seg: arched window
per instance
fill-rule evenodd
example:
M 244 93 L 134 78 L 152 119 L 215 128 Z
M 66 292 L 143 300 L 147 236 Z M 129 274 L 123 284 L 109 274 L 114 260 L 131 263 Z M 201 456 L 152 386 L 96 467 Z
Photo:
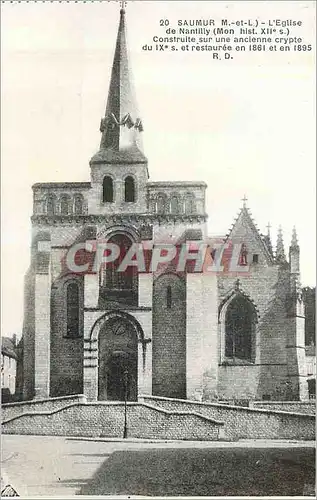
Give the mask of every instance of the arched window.
M 195 198 L 193 194 L 189 193 L 185 194 L 184 203 L 185 214 L 194 214 L 196 213 L 196 209 Z
M 62 195 L 60 199 L 60 209 L 61 215 L 69 215 L 71 212 L 71 201 L 69 195 Z
M 67 337 L 75 338 L 80 336 L 79 327 L 80 329 L 79 320 L 79 288 L 78 283 L 72 282 L 67 285 Z
M 55 215 L 56 213 L 56 196 L 53 194 L 49 194 L 47 198 L 46 205 L 46 209 L 47 215 Z
M 113 181 L 113 179 L 109 176 L 105 176 L 103 180 L 103 203 L 108 202 L 112 203 L 114 200 Z
M 256 314 L 254 306 L 247 298 L 242 295 L 238 295 L 233 298 L 227 307 L 225 321 L 225 356 L 228 358 L 236 358 L 244 360 L 252 361 L 252 345 L 256 319 Z
M 165 196 L 161 194 L 157 196 L 156 205 L 156 212 L 159 214 L 163 214 L 165 213 L 166 205 L 166 200 Z
M 74 198 L 74 213 L 77 215 L 83 214 L 83 196 L 80 194 L 76 194 Z
M 135 202 L 135 185 L 133 177 L 129 176 L 125 178 L 125 202 Z
M 166 306 L 169 310 L 171 308 L 172 304 L 172 289 L 170 285 L 168 287 L 167 285 L 166 296 Z
M 132 244 L 130 238 L 122 234 L 118 234 L 111 237 L 107 242 L 117 245 L 119 249 L 119 256 L 114 262 L 110 262 L 106 264 L 105 274 L 105 282 L 104 284 L 108 290 L 111 289 L 115 291 L 125 291 L 127 292 L 133 290 L 133 280 L 135 273 L 136 266 L 131 267 L 127 267 L 126 271 L 118 271 L 119 267 Z
M 174 195 L 173 195 L 170 200 L 170 213 L 173 214 L 179 214 L 180 212 L 180 205 L 178 196 Z

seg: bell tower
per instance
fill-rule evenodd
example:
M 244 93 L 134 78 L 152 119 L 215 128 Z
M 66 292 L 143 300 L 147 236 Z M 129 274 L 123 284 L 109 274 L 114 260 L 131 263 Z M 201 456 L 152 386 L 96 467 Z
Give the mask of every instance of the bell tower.
M 89 207 L 89 214 L 142 213 L 147 212 L 146 193 L 146 184 L 148 180 L 148 174 L 147 159 L 143 153 L 142 140 L 143 124 L 138 111 L 129 63 L 126 32 L 125 11 L 121 6 L 118 31 L 105 113 L 100 125 L 101 139 L 99 151 L 90 159 L 92 192 Z

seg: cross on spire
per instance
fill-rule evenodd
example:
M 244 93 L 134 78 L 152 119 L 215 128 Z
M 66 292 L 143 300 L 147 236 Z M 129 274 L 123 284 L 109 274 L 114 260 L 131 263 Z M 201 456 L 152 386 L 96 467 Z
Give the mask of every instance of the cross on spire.
M 120 1 L 120 10 L 123 11 L 124 11 L 126 6 L 127 6 L 127 2 L 125 1 Z
M 248 200 L 245 194 L 244 195 L 244 196 L 241 201 L 243 201 L 243 208 L 246 208 L 246 203 Z
M 267 235 L 270 236 L 271 225 L 269 221 L 266 227 L 267 231 Z

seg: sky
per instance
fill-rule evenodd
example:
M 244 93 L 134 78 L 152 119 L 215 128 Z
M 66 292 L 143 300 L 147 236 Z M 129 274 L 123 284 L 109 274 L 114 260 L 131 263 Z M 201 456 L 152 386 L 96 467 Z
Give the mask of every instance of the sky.
M 159 21 L 166 18 L 172 27 L 178 20 L 201 19 L 281 19 L 302 20 L 298 33 L 308 43 L 315 43 L 315 2 L 287 2 L 147 1 L 128 1 L 126 16 L 130 57 L 140 114 L 144 127 L 143 141 L 151 180 L 203 180 L 208 184 L 207 201 L 210 235 L 226 234 L 241 206 L 244 194 L 248 199 L 247 204 L 261 232 L 265 232 L 269 221 L 274 245 L 278 226 L 282 225 L 287 253 L 293 225 L 297 230 L 301 251 L 302 284 L 306 286 L 315 286 L 315 56 L 314 52 L 248 52 L 236 54 L 232 60 L 214 61 L 208 52 L 189 52 L 143 51 L 142 46 L 152 43 L 152 37 L 165 35 Z M 31 186 L 36 182 L 89 180 L 89 160 L 98 149 L 100 138 L 99 125 L 105 109 L 119 16 L 119 2 L 49 2 L 5 3 L 1 5 L 2 17 L 1 126 L 2 203 L 2 335 L 21 333 L 23 318 L 23 278 L 28 267 L 31 235 L 32 193 Z

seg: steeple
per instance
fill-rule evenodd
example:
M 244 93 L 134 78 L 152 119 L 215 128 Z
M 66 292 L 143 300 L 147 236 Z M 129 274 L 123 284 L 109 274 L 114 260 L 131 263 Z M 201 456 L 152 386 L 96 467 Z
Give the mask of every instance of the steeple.
M 102 134 L 99 152 L 92 158 L 91 163 L 146 163 L 147 160 L 142 151 L 142 145 L 141 134 L 143 130 L 143 126 L 138 111 L 129 67 L 124 8 L 121 5 L 120 14 L 120 18 L 117 37 L 112 69 L 105 115 L 101 120 L 100 129 Z
M 285 262 L 286 258 L 285 257 L 285 252 L 284 248 L 283 235 L 281 226 L 279 226 L 278 231 L 277 237 L 276 252 L 276 261 L 279 263 Z

